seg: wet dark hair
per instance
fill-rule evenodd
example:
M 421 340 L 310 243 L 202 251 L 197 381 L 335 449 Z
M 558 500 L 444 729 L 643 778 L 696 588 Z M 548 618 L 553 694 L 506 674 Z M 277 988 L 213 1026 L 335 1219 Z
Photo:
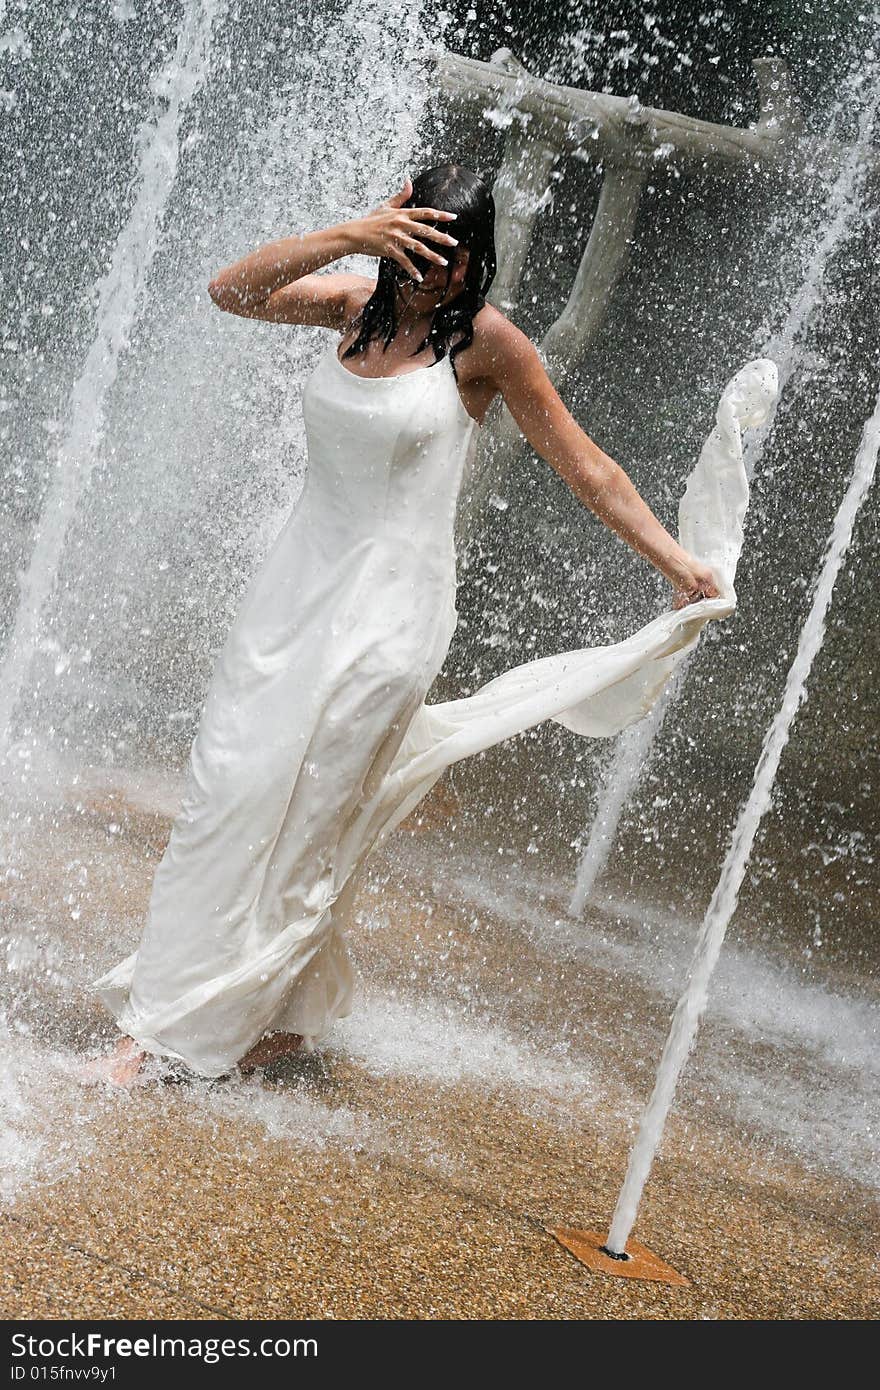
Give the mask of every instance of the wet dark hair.
M 428 333 L 410 355 L 417 355 L 430 343 L 438 361 L 448 352 L 454 371 L 454 357 L 473 342 L 473 318 L 482 307 L 497 270 L 494 236 L 495 206 L 491 190 L 477 174 L 460 164 L 448 163 L 422 170 L 413 181 L 412 193 L 403 207 L 431 207 L 458 214 L 454 222 L 423 223 L 448 230 L 469 253 L 467 269 L 460 290 L 451 301 L 435 309 Z M 376 288 L 361 312 L 358 336 L 342 355 L 347 358 L 361 352 L 372 339 L 382 339 L 384 352 L 398 328 L 395 287 L 412 281 L 408 273 L 394 258 L 380 257 Z M 423 275 L 435 263 L 409 250 L 406 255 Z M 447 289 L 454 266 L 450 255 L 446 281 Z M 442 244 L 425 241 L 443 254 Z M 451 347 L 452 339 L 462 334 Z

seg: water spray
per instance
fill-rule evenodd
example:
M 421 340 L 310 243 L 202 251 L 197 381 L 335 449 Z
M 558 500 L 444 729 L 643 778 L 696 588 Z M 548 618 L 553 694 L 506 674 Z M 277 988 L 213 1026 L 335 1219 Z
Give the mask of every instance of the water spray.
M 209 75 L 213 32 L 225 8 L 225 0 L 189 0 L 178 33 L 175 51 L 151 83 L 155 98 L 152 110 L 140 126 L 135 142 L 138 153 L 138 174 L 134 204 L 116 240 L 109 268 L 99 285 L 97 318 L 92 342 L 70 398 L 67 426 L 25 574 L 21 577 L 21 594 L 0 677 L 0 761 L 8 755 L 14 718 L 42 632 L 44 618 L 54 587 L 68 532 L 97 461 L 104 434 L 107 402 L 140 310 L 147 278 L 161 239 L 162 219 L 176 178 L 180 149 L 179 137 L 183 116 Z
M 826 619 L 837 578 L 851 543 L 856 519 L 874 481 L 880 440 L 880 393 L 873 413 L 864 427 L 851 481 L 837 512 L 822 566 L 815 583 L 812 601 L 787 678 L 780 706 L 767 732 L 756 767 L 752 789 L 736 823 L 724 864 L 700 931 L 685 990 L 679 999 L 659 1067 L 653 1092 L 644 1112 L 607 1238 L 573 1228 L 554 1228 L 551 1233 L 591 1268 L 632 1278 L 660 1279 L 673 1284 L 687 1281 L 664 1264 L 665 1274 L 648 1272 L 662 1262 L 629 1238 L 641 1198 L 682 1071 L 691 1050 L 707 1002 L 709 982 L 734 913 L 758 829 L 769 807 L 780 760 L 799 708 L 806 698 L 808 677 L 824 640 Z M 619 1259 L 629 1253 L 631 1262 Z

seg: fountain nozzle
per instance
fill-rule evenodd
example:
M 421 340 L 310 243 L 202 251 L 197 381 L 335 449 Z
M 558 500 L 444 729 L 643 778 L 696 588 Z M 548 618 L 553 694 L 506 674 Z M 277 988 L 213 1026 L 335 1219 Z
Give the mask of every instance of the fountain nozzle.
M 689 1280 L 637 1241 L 630 1239 L 624 1252 L 611 1251 L 605 1242 L 608 1238 L 607 1232 L 599 1233 L 578 1228 L 562 1227 L 547 1227 L 547 1231 L 586 1267 L 595 1273 L 630 1279 L 664 1283 L 675 1286 L 688 1286 Z

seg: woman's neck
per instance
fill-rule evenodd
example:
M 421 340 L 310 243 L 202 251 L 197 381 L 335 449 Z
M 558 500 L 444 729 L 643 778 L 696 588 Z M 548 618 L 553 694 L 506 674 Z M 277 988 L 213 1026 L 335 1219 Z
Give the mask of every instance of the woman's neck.
M 449 299 L 440 299 L 428 309 L 411 304 L 411 297 L 400 284 L 395 284 L 395 311 L 399 332 L 405 337 L 425 336 L 430 328 L 437 310 L 443 305 L 452 301 L 461 293 L 460 289 Z
M 416 337 L 424 337 L 429 330 L 436 310 L 436 306 L 427 312 L 423 309 L 417 309 L 409 305 L 408 301 L 399 290 L 396 305 L 397 333 L 405 338 Z

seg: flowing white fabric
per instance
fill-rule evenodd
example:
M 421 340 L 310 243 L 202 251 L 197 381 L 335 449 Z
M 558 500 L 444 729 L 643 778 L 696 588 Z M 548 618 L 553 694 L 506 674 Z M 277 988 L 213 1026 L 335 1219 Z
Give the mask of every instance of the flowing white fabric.
M 775 364 L 763 358 L 749 363 L 730 381 L 679 508 L 679 541 L 713 568 L 721 595 L 660 616 L 621 643 L 556 655 L 511 669 L 468 698 L 427 706 L 423 700 L 442 664 L 456 625 L 454 523 L 462 477 L 478 432 L 463 405 L 448 358 L 398 377 L 359 378 L 339 361 L 335 337 L 306 383 L 303 398 L 309 465 L 303 493 L 247 589 L 214 670 L 190 755 L 183 800 L 152 886 L 146 925 L 138 949 L 91 985 L 124 1030 L 150 1052 L 179 1059 L 204 1077 L 223 1075 L 269 1030 L 300 1033 L 310 1049 L 352 1005 L 354 980 L 345 940 L 347 916 L 363 861 L 452 763 L 550 718 L 592 738 L 612 736 L 647 712 L 678 660 L 694 645 L 705 622 L 731 614 L 737 602 L 733 584 L 748 497 L 740 431 L 765 419 L 778 389 Z

